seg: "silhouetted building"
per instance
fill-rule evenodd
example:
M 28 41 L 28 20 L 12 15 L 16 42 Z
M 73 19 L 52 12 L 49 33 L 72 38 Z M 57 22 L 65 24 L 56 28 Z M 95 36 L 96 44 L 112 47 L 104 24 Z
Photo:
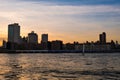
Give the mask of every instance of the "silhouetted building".
M 35 34 L 33 30 L 32 32 L 28 34 L 28 43 L 37 44 L 38 44 L 38 35 L 36 33 Z
M 43 42 L 47 43 L 48 41 L 48 34 L 42 34 L 41 38 L 41 42 L 42 42 L 45 43 Z
M 44 50 L 48 50 L 48 44 L 49 46 L 48 41 L 48 34 L 42 34 L 41 37 L 41 48 Z
M 23 43 L 27 43 L 28 39 L 28 37 L 23 36 L 25 37 L 21 38 L 21 42 Z
M 47 41 L 49 42 L 41 42 L 41 43 L 40 46 L 41 44 L 41 49 L 44 50 L 51 50 L 51 42 Z
M 115 49 L 116 46 L 114 41 L 112 39 L 110 43 L 111 44 L 111 48 L 114 49 Z
M 75 46 L 75 50 L 83 51 L 83 44 L 78 44 L 76 45 Z
M 48 42 L 42 42 L 41 45 L 41 49 L 44 50 L 48 50 Z
M 63 46 L 63 42 L 60 40 L 55 40 L 57 41 L 52 41 L 51 44 L 51 50 L 62 50 Z
M 7 42 L 7 49 L 12 50 L 18 50 L 19 48 L 19 44 L 10 42 Z
M 99 38 L 100 44 L 106 44 L 106 33 L 104 31 L 103 33 L 99 35 Z
M 9 24 L 8 27 L 8 42 L 15 43 L 20 43 L 20 27 L 18 23 L 13 23 L 15 24 Z
M 65 49 L 68 50 L 75 50 L 75 45 L 71 43 L 66 43 L 65 45 Z
M 86 52 L 101 52 L 110 51 L 111 49 L 111 45 L 109 44 L 96 44 L 92 43 L 90 44 L 85 44 L 85 48 L 84 48 Z
M 2 48 L 3 46 L 3 48 L 7 48 L 7 43 L 4 39 L 3 42 Z

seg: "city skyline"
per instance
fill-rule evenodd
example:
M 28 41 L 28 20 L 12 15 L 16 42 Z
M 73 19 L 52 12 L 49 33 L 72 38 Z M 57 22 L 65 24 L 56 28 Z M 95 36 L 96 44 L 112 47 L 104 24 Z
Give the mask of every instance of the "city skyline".
M 20 32 L 21 30 L 21 25 L 20 27 L 19 23 L 14 23 L 12 24 L 8 24 L 8 38 L 7 39 L 9 40 L 4 41 L 6 40 L 3 40 L 3 45 L 5 41 L 6 43 L 7 42 L 21 44 L 25 42 L 26 44 L 26 42 L 32 44 L 46 43 L 54 41 L 62 41 L 63 43 L 63 40 L 59 40 L 57 39 L 53 40 L 49 40 L 48 33 L 42 33 L 41 36 L 41 40 L 40 43 L 38 38 L 40 35 L 39 35 L 33 31 L 32 30 L 30 34 L 29 32 L 27 36 L 21 36 Z M 93 43 L 104 44 L 114 42 L 111 38 L 111 42 L 109 42 L 107 41 L 107 37 L 106 32 L 101 32 L 103 33 L 99 34 L 99 36 L 98 40 L 94 41 L 90 41 L 86 40 L 86 42 L 83 42 L 75 41 L 71 43 L 84 43 L 82 44 L 87 43 Z M 116 44 L 118 44 L 118 42 L 116 39 Z M 67 42 L 64 44 L 68 43 L 68 44 L 71 42 Z
M 19 23 L 12 23 L 14 24 L 9 24 L 8 27 L 8 40 L 5 42 L 8 42 L 20 44 L 24 42 L 36 44 L 42 43 L 46 43 L 50 41 L 48 37 L 48 33 L 44 34 L 46 33 L 41 34 L 41 40 L 39 43 L 38 38 L 39 35 L 33 31 L 32 30 L 30 34 L 29 32 L 27 36 L 21 36 L 20 31 L 21 31 L 21 27 Z M 106 36 L 107 38 L 106 33 L 107 32 L 101 32 L 103 33 L 99 34 L 99 40 L 96 40 L 95 42 L 98 42 L 98 43 L 102 44 L 106 44 L 107 43 Z M 63 41 L 61 40 L 55 39 L 57 40 L 51 40 L 54 41 Z M 75 41 L 73 42 L 77 42 L 79 41 Z M 93 43 L 94 41 L 90 41 Z M 89 41 L 85 41 L 88 42 L 89 42 Z M 69 43 L 68 41 L 67 43 Z
M 48 33 L 50 37 L 49 36 L 49 40 L 62 40 L 65 42 L 71 42 L 76 41 L 80 42 L 91 41 L 95 41 L 99 39 L 98 37 L 97 37 L 99 33 L 104 32 L 108 33 L 107 34 L 107 41 L 111 41 L 113 39 L 114 41 L 118 40 L 120 42 L 119 32 L 120 28 L 120 5 L 119 7 L 120 1 L 118 0 L 97 0 L 93 2 L 93 0 L 89 1 L 77 0 L 72 1 L 72 0 L 69 1 L 65 0 L 59 0 L 61 1 L 55 0 L 50 1 L 48 0 L 33 0 L 35 1 L 29 0 L 4 0 L 6 1 L 0 0 L 0 9 L 1 7 L 0 14 L 0 45 L 2 44 L 2 40 L 4 39 L 7 40 L 7 25 L 10 23 L 18 22 L 21 26 L 21 36 L 25 35 L 26 37 L 28 33 L 34 30 L 38 35 L 40 35 L 43 33 Z M 39 42 L 41 41 L 41 37 L 39 36 Z
M 99 40 L 95 41 L 96 42 L 92 41 L 87 41 L 83 43 L 77 41 L 70 43 L 69 42 L 65 43 L 64 44 L 63 40 L 58 40 L 58 39 L 50 41 L 49 38 L 49 34 L 41 34 L 41 42 L 38 42 L 38 36 L 39 36 L 36 32 L 32 31 L 30 31 L 32 32 L 27 34 L 29 35 L 22 37 L 20 33 L 21 29 L 19 23 L 12 23 L 14 24 L 9 24 L 8 27 L 8 41 L 3 40 L 3 46 L 2 44 L 3 51 L 5 51 L 4 49 L 9 50 L 34 50 L 32 51 L 37 50 L 57 50 L 59 52 L 58 50 L 65 50 L 63 51 L 68 50 L 68 51 L 71 50 L 78 51 L 80 52 L 85 49 L 86 52 L 104 52 L 104 51 L 106 52 L 111 51 L 117 49 L 115 50 L 119 49 L 119 45 L 118 41 L 114 42 L 112 39 L 111 42 L 107 42 L 106 40 L 107 36 L 106 32 L 101 32 L 103 33 L 99 34 Z
M 114 42 L 112 39 L 111 42 L 107 42 L 106 39 L 107 37 L 106 32 L 101 32 L 103 33 L 99 34 L 99 40 L 94 42 L 95 41 L 87 41 L 83 43 L 81 43 L 77 41 L 76 41 L 72 43 L 68 43 L 70 42 L 65 43 L 61 40 L 56 39 L 56 40 L 49 41 L 49 37 L 48 35 L 50 34 L 41 34 L 41 40 L 40 44 L 38 41 L 38 37 L 39 35 L 33 31 L 30 33 L 28 33 L 28 36 L 26 36 L 22 37 L 20 33 L 21 29 L 19 23 L 12 23 L 14 24 L 9 24 L 8 27 L 8 41 L 3 41 L 3 45 L 2 47 L 3 49 L 14 50 L 77 50 L 82 51 L 85 47 L 87 49 L 84 51 L 109 51 L 113 49 L 118 49 L 119 47 L 118 41 Z M 83 47 L 84 45 L 84 48 Z

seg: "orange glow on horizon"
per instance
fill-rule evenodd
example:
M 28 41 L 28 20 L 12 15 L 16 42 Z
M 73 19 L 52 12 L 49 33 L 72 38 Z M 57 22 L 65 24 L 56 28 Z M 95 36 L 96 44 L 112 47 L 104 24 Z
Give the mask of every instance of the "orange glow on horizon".
M 91 41 L 89 42 L 94 41 L 98 41 L 99 39 L 99 34 L 101 33 L 103 32 L 99 31 L 100 33 L 99 33 L 96 31 L 95 30 L 92 34 L 89 30 L 89 32 L 79 32 L 79 34 L 75 32 L 76 33 L 72 32 L 60 32 L 62 33 L 55 31 L 53 31 L 48 29 L 44 30 L 40 29 L 38 29 L 38 31 L 36 26 L 34 29 L 26 27 L 22 27 L 25 25 L 20 25 L 21 27 L 21 36 L 24 37 L 22 36 L 27 36 L 29 32 L 30 33 L 33 29 L 35 32 L 36 34 L 37 32 L 39 39 L 38 37 L 39 44 L 41 41 L 41 34 L 46 33 L 47 33 L 49 37 L 49 41 L 56 40 L 62 40 L 64 44 L 65 43 L 70 43 L 68 42 L 73 43 L 75 41 L 82 43 L 87 41 Z M 107 36 L 107 42 L 109 42 L 113 39 L 115 42 L 117 39 L 120 44 L 120 38 L 115 34 L 118 34 L 114 32 L 116 31 L 108 31 L 110 32 L 106 32 Z M 5 27 L 2 29 L 0 29 L 1 33 L 0 34 L 0 47 L 2 45 L 2 41 L 5 40 L 7 41 L 7 31 L 7 25 L 0 25 L 1 26 L 6 26 L 6 27 Z
M 73 34 L 70 34 L 71 36 L 69 36 L 65 34 L 54 34 L 50 32 L 50 33 L 48 31 L 49 41 L 53 41 L 53 40 L 62 40 L 63 41 L 63 43 L 73 43 L 75 41 L 79 42 L 79 43 L 83 43 L 83 42 L 90 41 L 91 42 L 91 41 L 98 41 L 99 40 L 99 34 L 97 35 L 96 36 L 94 35 L 94 36 L 91 35 L 90 37 L 88 34 L 85 35 L 84 33 L 84 36 L 83 35 L 76 35 L 75 37 Z M 5 40 L 7 41 L 7 37 L 6 34 L 2 35 L 0 39 L 0 46 L 2 46 L 2 41 Z M 112 40 L 112 38 L 117 38 L 117 36 L 107 36 L 107 42 L 110 42 Z M 42 33 L 39 33 L 39 34 L 37 32 L 39 38 L 38 38 L 39 40 L 38 41 L 39 41 L 39 44 L 41 42 L 41 35 Z M 24 34 L 22 34 L 22 37 L 26 35 L 27 36 L 26 34 L 24 35 Z M 111 38 L 111 37 L 113 37 Z M 118 41 L 119 42 L 119 41 Z

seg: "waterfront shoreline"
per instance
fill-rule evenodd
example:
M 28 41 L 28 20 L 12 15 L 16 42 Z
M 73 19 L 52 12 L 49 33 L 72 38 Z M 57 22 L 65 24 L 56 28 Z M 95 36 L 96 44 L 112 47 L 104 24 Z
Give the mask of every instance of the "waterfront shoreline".
M 2 50 L 4 51 L 0 51 L 0 53 L 82 53 L 84 52 L 83 51 L 75 50 Z M 120 51 L 120 50 L 112 50 L 110 51 L 86 51 L 83 53 L 115 53 L 119 53 Z

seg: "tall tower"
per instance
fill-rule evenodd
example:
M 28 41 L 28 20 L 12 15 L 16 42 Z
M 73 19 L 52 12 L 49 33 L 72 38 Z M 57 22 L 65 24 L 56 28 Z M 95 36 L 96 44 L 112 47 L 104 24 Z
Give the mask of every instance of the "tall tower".
M 13 23 L 15 24 L 9 24 L 8 27 L 8 42 L 15 43 L 20 43 L 20 27 L 18 23 Z
M 42 34 L 42 38 L 41 42 L 43 43 L 47 43 L 48 41 L 48 34 Z
M 99 40 L 101 44 L 106 44 L 106 33 L 104 31 L 103 33 L 99 35 Z
M 99 38 L 100 43 L 102 43 L 102 33 L 101 35 L 100 33 Z
M 106 41 L 106 34 L 107 33 L 103 32 L 103 42 L 105 45 Z

